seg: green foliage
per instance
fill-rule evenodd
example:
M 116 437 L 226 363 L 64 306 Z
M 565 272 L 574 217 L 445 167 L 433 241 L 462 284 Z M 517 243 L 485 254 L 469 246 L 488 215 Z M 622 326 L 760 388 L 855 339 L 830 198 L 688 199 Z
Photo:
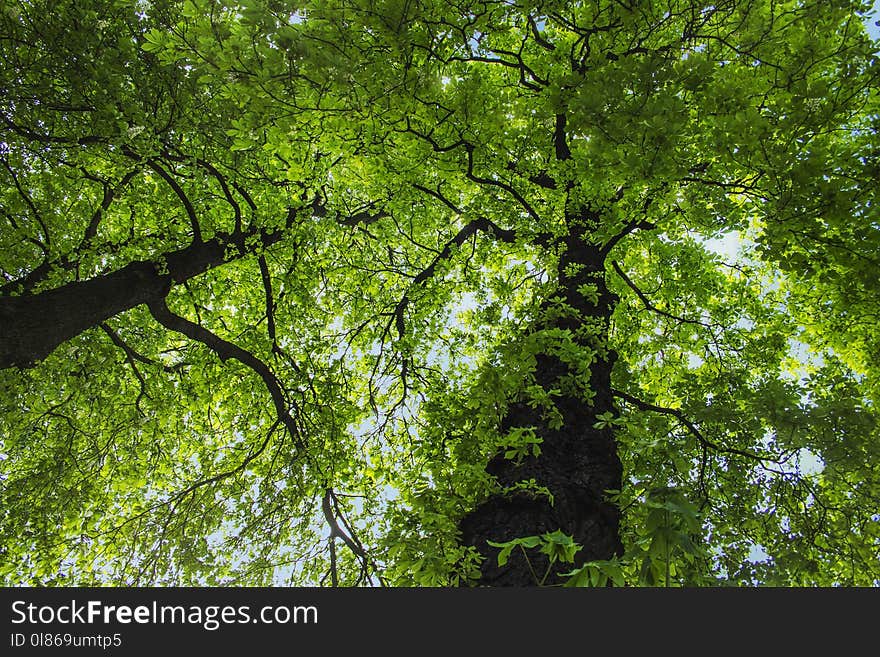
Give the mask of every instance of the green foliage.
M 880 377 L 878 48 L 863 29 L 862 2 L 531 2 L 200 0 L 39 0 L 0 8 L 0 351 L 19 340 L 12 302 L 27 295 L 55 295 L 73 327 L 38 364 L 0 369 L 0 582 L 7 584 L 306 584 L 444 586 L 478 581 L 481 556 L 460 543 L 459 521 L 495 494 L 554 501 L 553 492 L 536 478 L 502 486 L 485 472 L 493 456 L 524 464 L 545 454 L 541 430 L 566 431 L 563 403 L 605 404 L 582 429 L 613 434 L 624 469 L 624 487 L 612 494 L 622 514 L 623 555 L 571 567 L 569 586 L 876 585 L 880 578 Z M 498 542 L 500 566 L 516 551 L 574 565 L 580 547 L 561 530 Z M 127 304 L 117 308 L 106 294 L 78 295 L 77 284 L 109 281 L 123 271 Z M 604 249 L 601 272 L 560 265 L 568 248 Z M 199 335 L 163 324 L 147 304 L 160 299 Z M 566 373 L 546 388 L 534 376 L 539 359 L 561 363 Z M 597 363 L 614 360 L 611 388 L 597 389 Z M 503 424 L 512 407 L 534 410 L 535 423 Z M 609 325 L 596 313 L 606 284 L 614 298 Z M 217 238 L 214 259 L 196 260 L 194 251 Z M 560 280 L 578 277 L 575 296 L 560 294 Z M 104 314 L 80 320 L 83 306 Z
M 535 580 L 535 585 L 543 586 L 554 563 L 572 563 L 581 546 L 574 542 L 573 538 L 559 530 L 540 535 L 517 538 L 503 543 L 489 541 L 489 545 L 500 549 L 497 560 L 499 566 L 506 565 L 513 551 L 519 548 L 528 563 Z M 547 556 L 548 566 L 543 576 L 539 578 L 537 573 L 532 569 L 528 554 L 525 550 L 535 548 Z

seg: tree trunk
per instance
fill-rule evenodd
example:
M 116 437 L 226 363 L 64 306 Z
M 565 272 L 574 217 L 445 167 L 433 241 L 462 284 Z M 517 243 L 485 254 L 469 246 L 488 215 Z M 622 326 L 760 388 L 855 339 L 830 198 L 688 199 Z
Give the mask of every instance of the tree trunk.
M 606 560 L 623 553 L 619 533 L 619 509 L 607 500 L 606 490 L 620 490 L 622 478 L 622 466 L 617 454 L 612 427 L 595 429 L 598 415 L 609 412 L 617 416 L 611 392 L 611 370 L 617 354 L 607 348 L 609 320 L 618 299 L 606 289 L 603 250 L 583 239 L 584 228 L 572 230 L 558 268 L 559 291 L 557 296 L 576 310 L 578 315 L 546 322 L 537 328 L 558 327 L 576 331 L 594 323 L 597 329 L 577 342 L 598 352 L 590 367 L 590 384 L 595 396 L 589 401 L 573 394 L 554 398 L 564 420 L 560 430 L 551 429 L 541 417 L 542 411 L 521 402 L 511 404 L 500 428 L 503 433 L 514 427 L 534 427 L 542 439 L 540 456 L 523 459 L 519 464 L 498 454 L 486 468 L 505 487 L 530 478 L 549 489 L 554 499 L 553 504 L 545 497 L 522 492 L 492 496 L 468 514 L 460 523 L 463 544 L 475 547 L 484 557 L 479 584 L 486 586 L 534 586 L 539 584 L 548 568 L 548 558 L 536 549 L 513 552 L 505 567 L 498 567 L 498 549 L 490 547 L 486 541 L 500 542 L 560 530 L 584 547 L 575 556 L 575 564 L 555 563 L 543 583 L 550 586 L 565 581 L 559 575 L 592 560 Z M 571 367 L 554 355 L 542 354 L 537 359 L 535 379 L 545 390 L 560 388 L 560 378 L 570 374 Z M 598 300 L 587 299 L 578 289 L 585 283 L 597 287 Z

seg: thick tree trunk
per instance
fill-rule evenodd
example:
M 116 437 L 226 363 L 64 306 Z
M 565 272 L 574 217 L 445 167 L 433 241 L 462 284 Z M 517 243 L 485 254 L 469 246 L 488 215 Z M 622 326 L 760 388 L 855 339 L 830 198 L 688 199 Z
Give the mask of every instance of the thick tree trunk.
M 74 282 L 35 294 L 0 297 L 0 369 L 15 367 L 30 367 L 45 358 L 64 342 L 116 315 L 142 304 L 166 295 L 170 288 L 221 264 L 241 257 L 256 244 L 267 246 L 279 240 L 283 232 L 220 234 L 209 240 L 196 242 L 182 249 L 165 254 L 153 261 L 135 261 L 116 271 L 87 280 Z M 248 241 L 253 236 L 260 238 L 255 241 Z
M 604 251 L 582 239 L 579 231 L 573 231 L 559 265 L 559 296 L 577 311 L 579 316 L 556 319 L 539 327 L 556 326 L 574 331 L 595 324 L 597 331 L 579 341 L 597 351 L 590 370 L 590 384 L 595 396 L 589 401 L 573 395 L 554 398 L 565 422 L 559 430 L 550 429 L 541 417 L 541 411 L 519 402 L 511 405 L 501 427 L 503 432 L 513 427 L 535 427 L 542 440 L 540 456 L 526 458 L 519 464 L 498 454 L 488 465 L 487 469 L 504 487 L 529 478 L 548 488 L 554 497 L 553 505 L 544 497 L 524 493 L 495 495 L 469 513 L 460 523 L 463 543 L 476 548 L 484 557 L 479 584 L 489 586 L 535 586 L 548 568 L 547 558 L 537 550 L 526 550 L 528 561 L 521 551 L 514 551 L 505 567 L 498 567 L 498 549 L 490 547 L 486 541 L 504 542 L 517 538 L 561 530 L 584 547 L 577 555 L 575 565 L 556 563 L 543 583 L 550 585 L 562 583 L 559 575 L 592 560 L 604 560 L 623 553 L 619 533 L 619 509 L 607 500 L 606 490 L 620 490 L 622 478 L 622 466 L 618 457 L 612 428 L 596 429 L 597 416 L 610 411 L 616 416 L 611 389 L 611 371 L 616 355 L 606 348 L 609 320 L 618 299 L 605 288 Z M 537 360 L 535 379 L 544 389 L 560 388 L 560 378 L 570 374 L 570 367 L 554 355 L 541 355 Z M 584 283 L 598 287 L 598 302 L 585 298 L 578 289 Z

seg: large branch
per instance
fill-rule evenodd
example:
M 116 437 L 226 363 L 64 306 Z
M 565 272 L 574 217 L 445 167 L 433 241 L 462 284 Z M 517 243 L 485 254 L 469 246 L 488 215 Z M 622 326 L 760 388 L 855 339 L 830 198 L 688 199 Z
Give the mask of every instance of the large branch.
M 208 346 L 222 361 L 236 359 L 261 377 L 272 399 L 278 418 L 298 446 L 303 447 L 299 430 L 294 419 L 290 413 L 290 408 L 296 409 L 295 405 L 288 401 L 285 393 L 278 379 L 268 365 L 248 351 L 218 336 L 202 326 L 170 311 L 163 296 L 150 300 L 148 306 L 151 314 L 162 326 Z
M 151 260 L 133 262 L 113 272 L 82 281 L 77 281 L 36 294 L 0 298 L 0 369 L 32 366 L 49 355 L 61 344 L 116 315 L 164 296 L 173 285 L 179 284 L 222 264 L 238 259 L 258 248 L 264 248 L 279 241 L 284 236 L 284 230 L 270 232 L 255 230 L 233 233 L 222 233 L 207 241 L 193 243 L 184 248 L 161 255 Z M 291 208 L 286 222 L 289 228 L 296 212 Z

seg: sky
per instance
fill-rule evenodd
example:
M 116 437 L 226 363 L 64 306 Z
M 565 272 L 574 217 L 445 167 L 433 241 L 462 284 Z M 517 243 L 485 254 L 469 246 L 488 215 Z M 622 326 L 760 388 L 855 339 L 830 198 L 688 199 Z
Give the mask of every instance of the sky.
M 880 39 L 880 26 L 878 26 L 876 22 L 880 22 L 880 0 L 874 0 L 873 5 L 873 16 L 867 23 L 867 28 L 869 33 L 875 40 Z

